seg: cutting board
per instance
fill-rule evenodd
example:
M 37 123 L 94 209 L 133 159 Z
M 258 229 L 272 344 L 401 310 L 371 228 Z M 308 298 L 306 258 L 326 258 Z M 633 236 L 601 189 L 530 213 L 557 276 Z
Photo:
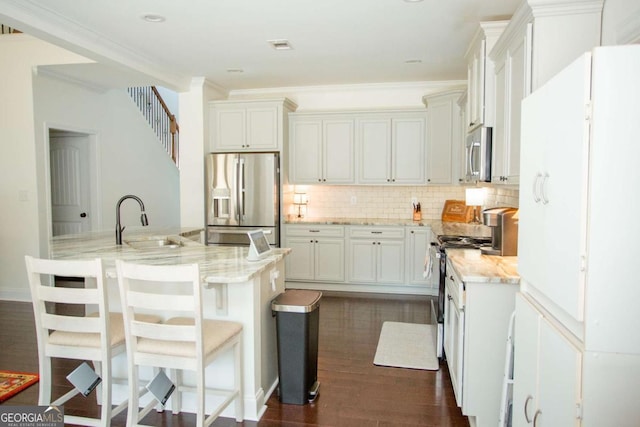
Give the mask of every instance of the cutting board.
M 466 205 L 464 200 L 446 200 L 442 213 L 442 222 L 455 222 L 468 223 L 473 220 L 473 207 Z

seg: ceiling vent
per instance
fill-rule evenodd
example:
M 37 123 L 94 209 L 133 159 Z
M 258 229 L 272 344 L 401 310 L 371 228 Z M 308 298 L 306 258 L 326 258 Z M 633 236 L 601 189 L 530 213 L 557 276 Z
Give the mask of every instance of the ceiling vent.
M 279 39 L 275 40 L 269 40 L 267 41 L 274 49 L 279 50 L 290 50 L 293 48 L 292 47 L 288 40 L 284 39 Z

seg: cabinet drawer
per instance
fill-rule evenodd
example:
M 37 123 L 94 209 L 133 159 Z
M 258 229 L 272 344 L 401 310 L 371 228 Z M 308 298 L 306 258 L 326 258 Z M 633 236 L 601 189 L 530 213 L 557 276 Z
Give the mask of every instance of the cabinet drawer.
M 285 229 L 287 236 L 307 236 L 340 237 L 344 237 L 344 227 L 340 226 L 313 226 L 303 225 L 305 226 L 297 225 L 287 225 Z
M 351 227 L 349 230 L 349 237 L 354 238 L 365 238 L 388 239 L 400 239 L 404 238 L 404 228 L 400 227 Z

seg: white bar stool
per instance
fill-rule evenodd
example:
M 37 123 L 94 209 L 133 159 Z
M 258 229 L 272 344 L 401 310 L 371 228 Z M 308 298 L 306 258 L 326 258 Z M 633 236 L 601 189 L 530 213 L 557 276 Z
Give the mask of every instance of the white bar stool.
M 100 259 L 81 261 L 70 261 L 39 259 L 26 255 L 25 260 L 31 291 L 37 335 L 40 377 L 39 386 L 39 405 L 60 406 L 81 392 L 75 388 L 52 402 L 52 379 L 51 358 L 60 358 L 93 361 L 95 371 L 101 378 L 101 393 L 97 397 L 101 410 L 100 419 L 65 414 L 65 424 L 92 426 L 109 426 L 112 418 L 127 407 L 127 400 L 112 409 L 112 378 L 111 361 L 113 357 L 125 351 L 125 340 L 122 316 L 117 313 L 109 313 L 103 266 Z M 46 307 L 51 303 L 57 303 L 89 305 L 98 311 L 87 316 L 80 316 L 56 313 Z M 54 276 L 95 279 L 96 288 L 63 288 L 54 286 Z
M 184 391 L 195 392 L 197 397 L 196 426 L 209 426 L 225 408 L 235 401 L 235 417 L 237 421 L 243 421 L 242 364 L 242 324 L 229 321 L 203 319 L 202 286 L 198 264 L 166 266 L 132 264 L 117 259 L 116 264 L 123 312 L 129 369 L 130 393 L 127 426 L 139 426 L 141 421 L 157 403 L 153 400 L 139 411 L 139 397 L 144 392 L 139 387 L 139 365 L 168 369 L 176 388 L 171 398 L 173 413 L 178 413 L 182 405 L 181 397 Z M 234 384 L 232 389 L 214 389 L 205 387 L 205 369 L 215 358 L 233 348 L 234 362 Z M 222 396 L 223 400 L 205 420 L 205 395 L 210 393 Z M 158 325 L 133 319 L 137 313 L 153 313 L 161 315 L 168 319 Z M 195 371 L 196 387 L 188 387 L 181 384 L 181 370 Z

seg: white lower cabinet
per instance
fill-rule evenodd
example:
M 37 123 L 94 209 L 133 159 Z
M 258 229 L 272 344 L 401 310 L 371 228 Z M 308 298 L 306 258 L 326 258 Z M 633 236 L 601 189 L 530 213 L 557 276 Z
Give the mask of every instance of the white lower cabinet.
M 290 280 L 343 282 L 345 278 L 344 257 L 344 226 L 322 226 L 318 227 L 296 226 L 287 226 L 285 241 L 285 246 L 292 249 L 291 253 L 286 257 L 286 278 Z
M 509 320 L 514 309 L 515 295 L 518 289 L 518 284 L 482 282 L 463 282 L 458 276 L 450 260 L 448 259 L 445 291 L 444 350 L 457 403 L 465 416 L 474 417 L 476 427 L 497 426 L 499 420 L 505 356 L 505 345 L 508 334 Z
M 582 353 L 577 346 L 530 304 L 522 294 L 517 294 L 516 302 L 513 414 L 513 426 L 526 426 L 531 424 L 536 427 L 551 426 L 570 426 L 579 425 L 582 411 L 581 389 Z
M 296 283 L 291 285 L 299 288 L 344 291 L 417 294 L 418 295 L 437 295 L 438 289 L 437 281 L 439 265 L 432 266 L 435 274 L 426 277 L 424 275 L 430 244 L 435 238 L 429 226 L 386 226 L 287 224 L 284 228 L 283 247 L 292 248 L 286 259 L 286 281 Z
M 386 227 L 350 227 L 348 248 L 349 262 L 349 270 L 348 281 L 352 282 L 367 283 L 400 284 L 404 282 L 404 250 L 405 245 L 403 229 Z

